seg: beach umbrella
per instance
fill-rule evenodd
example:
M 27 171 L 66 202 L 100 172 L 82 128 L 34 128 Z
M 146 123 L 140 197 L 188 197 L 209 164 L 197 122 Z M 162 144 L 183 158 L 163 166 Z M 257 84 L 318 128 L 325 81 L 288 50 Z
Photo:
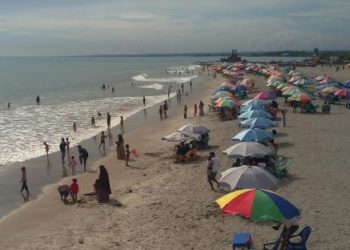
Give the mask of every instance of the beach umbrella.
M 325 93 L 332 94 L 339 90 L 339 88 L 332 86 L 331 87 L 327 87 L 321 90 L 321 92 Z
M 282 83 L 276 87 L 276 90 L 281 90 L 285 87 L 289 85 L 286 83 Z
M 315 80 L 320 81 L 326 78 L 326 76 L 324 75 L 320 75 L 316 77 L 315 76 Z
M 283 92 L 289 91 L 290 90 L 298 88 L 297 87 L 293 85 L 288 85 L 284 87 L 280 90 Z
M 251 105 L 243 106 L 240 110 L 240 112 L 241 114 L 247 112 L 255 110 L 265 110 L 264 106 L 262 106 L 257 104 L 253 104 Z
M 242 85 L 246 85 L 244 86 L 248 85 L 251 85 L 255 83 L 255 80 L 250 78 L 245 78 L 241 80 L 240 83 Z
M 180 132 L 191 135 L 194 134 L 205 134 L 210 132 L 210 131 L 206 126 L 199 124 L 188 124 L 183 126 L 176 131 Z
M 231 97 L 221 97 L 215 100 L 214 103 L 217 104 L 224 100 L 229 100 L 234 102 L 238 105 L 236 106 L 240 106 L 240 100 L 237 98 L 233 96 Z
M 246 91 L 247 89 L 247 87 L 246 86 L 241 84 L 237 84 L 234 88 L 235 91 L 237 92 L 242 91 Z
M 253 110 L 242 113 L 238 116 L 239 120 L 240 118 L 241 120 L 254 118 L 261 117 L 269 119 L 271 119 L 273 118 L 271 114 L 263 110 Z
M 252 99 L 247 101 L 246 101 L 241 105 L 245 106 L 253 104 L 257 104 L 262 106 L 265 105 L 266 105 L 272 102 L 272 100 L 264 100 L 256 99 Z
M 273 139 L 273 138 L 272 134 L 269 133 L 262 129 L 258 128 L 252 128 L 250 129 L 246 129 L 237 134 L 233 137 L 232 136 L 232 140 L 237 141 L 242 141 L 242 142 L 246 141 L 259 142 L 263 142 L 272 141 Z
M 294 81 L 293 84 L 296 85 L 305 85 L 309 84 L 309 81 L 305 79 L 301 79 Z
M 216 99 L 220 97 L 226 97 L 224 96 L 228 97 L 232 97 L 233 96 L 232 93 L 225 91 L 221 91 L 217 92 L 213 95 L 212 95 L 211 99 Z
M 220 85 L 222 87 L 227 87 L 231 89 L 232 89 L 232 86 L 233 88 L 235 84 L 231 82 L 225 82 Z
M 275 154 L 275 150 L 269 147 L 267 147 L 262 144 L 258 142 L 242 142 L 237 144 L 236 144 L 224 150 L 223 153 L 227 154 L 227 156 L 232 157 L 254 157 L 261 158 L 267 155 L 273 155 Z
M 303 93 L 300 93 L 293 95 L 288 98 L 287 100 L 290 101 L 296 101 L 304 103 L 309 102 L 312 100 L 312 97 L 307 94 Z
M 189 139 L 198 139 L 198 135 L 194 134 L 190 135 L 191 134 L 185 134 L 181 132 L 176 132 L 171 134 L 170 134 L 163 137 L 161 139 L 166 141 L 173 142 L 178 142 Z
M 349 97 L 350 95 L 350 89 L 346 88 L 342 88 L 344 89 L 341 89 L 335 92 L 334 95 L 334 96 L 345 97 Z
M 350 88 L 350 80 L 348 80 L 344 82 L 344 87 L 346 88 Z
M 330 78 L 326 78 L 322 79 L 320 82 L 319 80 L 319 84 L 329 84 L 334 82 L 334 80 Z
M 233 101 L 228 99 L 224 99 L 226 100 L 223 100 L 217 103 L 215 106 L 219 108 L 233 108 L 238 106 L 237 103 L 236 103 Z
M 278 179 L 270 173 L 261 167 L 255 166 L 250 166 L 244 165 L 239 167 L 230 168 L 220 173 L 221 177 L 218 182 L 221 190 L 230 191 L 237 189 L 259 188 L 264 189 L 277 190 L 280 184 Z
M 253 118 L 245 120 L 241 122 L 240 123 L 243 128 L 259 128 L 263 129 L 275 127 L 277 126 L 275 122 L 270 119 L 263 118 L 261 117 L 256 117 L 258 118 Z
M 303 79 L 303 77 L 299 75 L 295 76 L 292 77 L 287 81 L 291 83 L 296 81 L 299 80 Z
M 274 93 L 270 91 L 263 91 L 265 92 L 261 92 L 257 94 L 254 98 L 254 99 L 267 100 L 275 99 L 276 97 Z
M 302 92 L 301 91 L 299 88 L 294 88 L 296 89 L 292 89 L 282 92 L 283 97 L 284 96 L 291 96 L 296 95 Z
M 242 216 L 247 219 L 254 221 L 277 221 L 282 222 L 287 219 L 288 220 L 300 216 L 300 211 L 294 205 L 284 198 L 276 193 L 268 190 L 260 189 L 244 189 L 232 192 L 216 200 L 216 202 L 219 206 L 223 214 L 237 214 Z

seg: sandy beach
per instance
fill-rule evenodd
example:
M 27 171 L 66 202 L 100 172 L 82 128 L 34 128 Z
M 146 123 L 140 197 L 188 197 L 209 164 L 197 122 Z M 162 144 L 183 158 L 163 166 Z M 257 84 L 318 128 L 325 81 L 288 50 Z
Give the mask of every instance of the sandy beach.
M 253 236 L 255 249 L 261 249 L 264 242 L 272 242 L 278 235 L 269 225 L 258 225 L 234 216 L 222 217 L 220 211 L 214 202 L 222 193 L 212 192 L 206 180 L 206 157 L 210 151 L 214 151 L 221 162 L 221 171 L 231 167 L 231 160 L 220 152 L 233 144 L 230 138 L 239 131 L 238 121 L 220 121 L 215 113 L 206 112 L 204 117 L 193 117 L 193 104 L 203 100 L 206 104 L 213 88 L 223 82 L 224 78 L 219 76 L 182 102 L 189 107 L 189 118 L 184 120 L 181 108 L 167 120 L 145 125 L 126 134 L 125 141 L 140 152 L 140 157 L 134 158 L 130 163 L 130 167 L 126 167 L 124 161 L 117 160 L 113 147 L 107 156 L 96 162 L 89 172 L 78 175 L 81 201 L 77 204 L 63 205 L 56 190 L 57 183 L 46 187 L 39 199 L 26 204 L 0 221 L 0 249 L 231 249 L 231 238 L 234 232 L 249 231 Z M 279 135 L 276 140 L 279 148 L 279 154 L 292 159 L 288 177 L 284 179 L 281 187 L 277 192 L 301 209 L 301 226 L 310 225 L 313 231 L 308 242 L 308 249 L 347 249 L 350 242 L 350 219 L 347 214 L 350 195 L 347 189 L 347 181 L 350 171 L 347 163 L 348 147 L 350 140 L 347 129 L 350 124 L 349 111 L 344 105 L 332 105 L 330 114 L 293 114 L 287 106 L 287 127 L 277 127 Z M 200 158 L 192 163 L 174 164 L 171 159 L 173 143 L 161 141 L 161 137 L 173 132 L 182 125 L 193 122 L 204 124 L 211 130 L 208 148 L 200 151 Z M 81 195 L 92 191 L 92 185 L 98 176 L 97 168 L 102 163 L 108 168 L 112 190 L 112 201 L 108 204 L 98 204 L 94 198 Z M 324 68 L 316 67 L 297 69 L 309 76 L 324 73 L 339 81 L 350 80 L 350 69 L 336 72 L 334 68 Z M 256 76 L 251 76 L 256 80 L 258 91 L 265 88 L 266 79 Z M 71 177 L 67 177 L 60 182 L 70 183 Z M 283 101 L 280 97 L 279 104 L 283 108 Z

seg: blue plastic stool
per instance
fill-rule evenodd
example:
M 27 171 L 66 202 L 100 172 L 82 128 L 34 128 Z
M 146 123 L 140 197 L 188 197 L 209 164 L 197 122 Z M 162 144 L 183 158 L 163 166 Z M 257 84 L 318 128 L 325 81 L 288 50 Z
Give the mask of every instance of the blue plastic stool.
M 235 248 L 246 249 L 252 249 L 252 238 L 250 234 L 251 233 L 246 232 L 243 232 L 239 233 L 235 233 L 233 236 L 232 240 L 232 244 L 233 250 L 237 249 Z

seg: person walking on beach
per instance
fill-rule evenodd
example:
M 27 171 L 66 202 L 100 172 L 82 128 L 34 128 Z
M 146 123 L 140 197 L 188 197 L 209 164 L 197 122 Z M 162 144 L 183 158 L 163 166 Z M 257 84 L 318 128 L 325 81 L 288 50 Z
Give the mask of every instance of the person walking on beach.
M 100 140 L 99 151 L 101 148 L 102 145 L 103 151 L 105 151 L 105 138 L 107 137 L 104 132 L 103 130 L 101 133 L 101 138 Z
M 191 80 L 189 84 L 191 89 L 192 89 L 192 82 Z M 193 70 L 192 73 L 193 75 Z
M 146 99 L 144 95 L 143 97 L 143 106 L 147 105 L 146 104 Z
M 201 101 L 200 100 L 199 107 L 199 114 L 200 116 L 204 116 L 204 103 Z
M 73 202 L 76 202 L 77 200 L 79 189 L 78 180 L 75 178 L 72 179 L 72 185 L 71 183 L 70 189 L 71 195 Z
M 59 146 L 61 154 L 61 160 L 63 165 L 65 161 L 64 162 L 65 158 L 66 152 L 66 147 L 67 145 L 65 141 L 64 142 L 64 138 L 61 138 L 61 142 Z
M 117 159 L 122 160 L 126 159 L 125 158 L 125 157 L 124 140 L 122 135 L 120 133 L 118 136 L 118 140 L 116 141 L 116 145 Z
M 79 159 L 80 165 L 83 165 L 84 173 L 86 170 L 86 165 L 89 154 L 88 154 L 87 150 L 80 145 L 78 145 Z
M 120 118 L 120 125 L 121 133 L 124 134 L 124 120 L 122 115 Z
M 42 143 L 44 144 L 47 157 L 48 157 L 48 153 L 51 147 L 47 142 Z
M 107 128 L 110 129 L 111 123 L 111 116 L 109 112 L 107 114 Z
M 161 104 L 159 108 L 160 121 L 161 120 L 163 120 L 163 105 Z
M 21 174 L 22 172 L 20 183 L 22 183 L 21 192 L 22 196 L 23 195 L 23 191 L 25 190 L 27 195 L 26 197 L 29 197 L 29 190 L 27 184 L 27 176 L 26 167 L 23 166 L 21 169 Z
M 216 174 L 213 170 L 213 166 L 214 162 L 212 160 L 212 156 L 210 155 L 208 156 L 207 167 L 207 180 L 213 192 L 214 191 L 215 191 L 213 184 L 214 181 L 218 186 L 218 182 L 216 180 Z
M 181 87 L 181 93 L 184 94 L 184 84 L 182 82 Z
M 197 104 L 194 104 L 194 117 L 198 116 L 197 115 Z
M 95 119 L 93 116 L 91 119 L 91 127 L 96 127 L 95 120 Z
M 104 165 L 100 165 L 99 168 L 100 170 L 98 182 L 96 186 L 97 196 L 97 201 L 100 203 L 104 203 L 109 201 L 109 196 L 111 193 L 111 189 L 110 184 L 108 171 L 106 169 Z
M 75 172 L 77 163 L 74 156 L 71 156 L 71 158 L 69 162 L 69 166 L 71 167 L 72 174 L 75 175 Z
M 11 105 L 11 103 L 9 101 L 7 105 L 8 109 L 10 109 Z
M 187 105 L 184 105 L 184 119 L 187 119 L 187 109 L 188 111 Z
M 40 103 L 40 97 L 41 96 L 37 95 L 36 100 L 36 104 L 39 105 Z
M 130 151 L 129 144 L 126 144 L 125 147 L 125 160 L 127 168 L 129 165 L 128 163 L 130 158 Z
M 66 146 L 68 157 L 70 153 L 70 143 L 69 138 L 66 138 Z
M 281 111 L 282 115 L 282 127 L 285 127 L 286 125 L 286 110 L 283 110 Z
M 168 91 L 168 99 L 170 97 L 171 89 L 169 86 Z
M 164 119 L 167 119 L 167 115 L 168 105 L 167 101 L 165 100 L 163 105 Z

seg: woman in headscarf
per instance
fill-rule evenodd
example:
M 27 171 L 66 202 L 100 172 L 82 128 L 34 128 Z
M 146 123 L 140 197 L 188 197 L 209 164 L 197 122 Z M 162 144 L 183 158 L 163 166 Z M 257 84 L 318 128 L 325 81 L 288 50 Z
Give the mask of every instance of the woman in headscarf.
M 116 143 L 117 159 L 123 160 L 125 159 L 125 155 L 124 140 L 122 135 L 120 133 L 118 136 L 118 141 L 117 139 Z
M 109 177 L 108 173 L 104 165 L 100 165 L 99 167 L 100 169 L 99 180 L 97 186 L 98 184 L 97 193 L 97 201 L 100 203 L 108 202 L 109 200 L 109 195 L 111 194 L 111 190 L 110 186 Z

